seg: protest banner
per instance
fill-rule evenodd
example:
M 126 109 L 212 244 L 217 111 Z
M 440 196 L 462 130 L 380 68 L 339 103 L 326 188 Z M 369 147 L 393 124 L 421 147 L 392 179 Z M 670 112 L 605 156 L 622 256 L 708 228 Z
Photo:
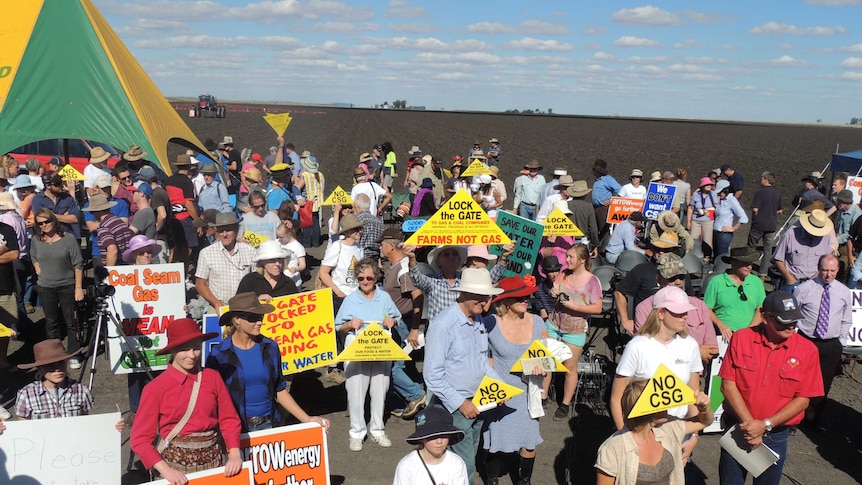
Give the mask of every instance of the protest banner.
M 672 209 L 677 188 L 673 185 L 667 184 L 663 184 L 652 182 L 649 186 L 643 208 L 643 214 L 647 219 L 656 220 L 660 213 Z
M 61 176 L 62 180 L 67 181 L 81 181 L 85 180 L 84 175 L 76 169 L 70 164 L 61 168 L 57 173 Z
M 156 352 L 167 345 L 166 328 L 175 318 L 183 318 L 187 315 L 184 309 L 186 289 L 183 265 L 179 263 L 135 266 L 110 266 L 106 268 L 108 272 L 106 283 L 115 288 L 116 292 L 112 299 L 114 303 L 108 301 L 109 311 L 113 311 L 112 305 L 119 312 L 122 330 L 135 348 L 131 350 L 110 320 L 107 325 L 108 339 L 108 354 L 112 372 L 119 374 L 144 372 L 148 369 L 153 370 L 164 370 L 168 363 L 169 355 L 155 356 Z M 141 362 L 137 356 L 142 356 L 147 362 Z
M 402 233 L 415 233 L 425 223 L 427 219 L 423 218 L 417 218 L 415 219 L 405 219 L 402 225 Z
M 482 245 L 507 244 L 512 241 L 486 213 L 467 191 L 458 191 L 448 201 L 444 202 L 440 209 L 425 222 L 418 231 L 408 238 L 406 244 L 421 246 L 462 245 L 484 244 Z
M 721 418 L 723 413 L 723 405 L 724 397 L 721 388 L 722 379 L 718 376 L 724 357 L 729 345 L 729 341 L 719 334 L 717 338 L 718 348 L 718 356 L 710 362 L 710 374 L 707 383 L 707 394 L 710 399 L 710 406 L 714 413 L 714 421 L 704 429 L 704 433 L 713 433 L 722 432 Z
M 543 221 L 544 227 L 543 236 L 567 236 L 582 237 L 585 235 L 570 218 L 559 208 L 555 208 Z
M 471 177 L 491 173 L 487 166 L 481 161 L 477 159 L 472 162 L 460 175 L 460 177 Z
M 286 484 L 291 485 L 317 485 L 330 484 L 327 437 L 325 430 L 317 423 L 304 423 L 300 424 L 242 434 L 240 446 L 244 462 L 250 462 L 254 485 Z
M 81 484 L 120 484 L 123 458 L 121 448 L 122 434 L 113 427 L 122 418 L 119 412 L 64 418 L 5 421 L 6 428 L 0 440 L 0 454 L 5 455 L 5 460 L 0 461 L 0 478 L 7 477 L 11 481 L 2 483 L 74 485 Z
M 344 205 L 352 205 L 353 201 L 349 194 L 340 186 L 337 186 L 333 192 L 329 195 L 321 205 L 326 206 L 331 206 L 337 203 Z
M 368 326 L 359 333 L 355 338 L 339 355 L 337 361 L 341 362 L 360 361 L 386 361 L 411 360 L 410 356 L 394 341 L 389 331 L 384 330 L 378 322 L 370 322 Z
M 631 213 L 643 210 L 645 199 L 634 198 L 612 197 L 610 203 L 606 223 L 611 224 L 617 224 L 626 220 L 627 220 Z
M 265 336 L 273 339 L 279 346 L 282 358 L 282 372 L 286 375 L 327 365 L 335 361 L 337 350 L 331 289 L 327 288 L 272 299 L 269 303 L 275 306 L 275 310 L 265 315 L 261 332 Z
M 490 404 L 500 403 L 524 392 L 523 390 L 496 379 L 492 378 L 488 376 L 484 376 L 471 402 L 478 408 L 486 408 Z
M 858 176 L 849 176 L 847 179 L 847 184 L 846 188 L 852 192 L 853 196 L 854 204 L 858 204 L 862 203 L 862 177 Z
M 848 337 L 847 346 L 862 346 L 862 290 L 851 290 L 851 306 L 852 310 L 851 325 Z
M 287 128 L 292 120 L 289 113 L 285 112 L 286 113 L 272 114 L 268 113 L 262 118 L 268 123 L 278 136 L 283 136 Z
M 554 372 L 568 372 L 568 370 L 541 341 L 537 339 L 531 343 L 525 352 L 514 364 L 510 370 L 511 373 L 519 372 L 523 372 L 522 360 L 538 358 L 548 358 L 553 359 L 554 364 L 553 369 Z
M 537 260 L 543 232 L 543 226 L 536 222 L 513 214 L 506 211 L 498 211 L 496 224 L 515 245 L 515 249 L 508 259 L 504 276 L 524 276 L 533 273 Z M 500 245 L 493 245 L 488 248 L 490 254 L 501 256 L 504 248 Z
M 188 481 L 188 485 L 254 485 L 254 479 L 251 469 L 252 463 L 243 461 L 240 473 L 231 477 L 226 477 L 224 473 L 225 467 L 220 467 L 202 471 L 189 473 L 185 474 Z M 140 485 L 172 485 L 166 479 L 151 481 Z
M 659 364 L 658 369 L 650 379 L 628 416 L 630 418 L 638 417 L 685 405 L 692 404 L 696 401 L 694 392 L 683 379 L 677 376 L 664 364 Z
M 259 234 L 249 231 L 245 231 L 243 234 L 243 239 L 251 245 L 256 248 L 260 246 L 264 242 L 271 240 Z

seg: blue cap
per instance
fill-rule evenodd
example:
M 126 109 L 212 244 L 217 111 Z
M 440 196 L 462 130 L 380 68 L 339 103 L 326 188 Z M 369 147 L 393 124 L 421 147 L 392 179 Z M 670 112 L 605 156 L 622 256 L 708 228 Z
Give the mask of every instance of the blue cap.
M 153 193 L 153 189 L 149 183 L 140 183 L 135 189 L 148 197 L 151 197 Z

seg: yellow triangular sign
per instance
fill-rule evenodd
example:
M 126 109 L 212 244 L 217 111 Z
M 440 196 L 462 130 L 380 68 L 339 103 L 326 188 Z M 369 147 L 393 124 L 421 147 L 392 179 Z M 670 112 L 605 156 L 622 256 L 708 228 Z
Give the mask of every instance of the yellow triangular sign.
M 243 239 L 251 245 L 256 248 L 260 246 L 260 244 L 269 240 L 270 239 L 263 236 L 253 232 L 249 231 L 244 231 Z
M 66 165 L 58 171 L 58 173 L 64 181 L 74 180 L 81 181 L 85 180 L 85 176 L 71 165 L 70 165 Z
M 554 372 L 568 372 L 568 370 L 547 348 L 541 341 L 538 339 L 531 343 L 527 350 L 515 363 L 510 370 L 510 372 L 523 372 L 522 361 L 526 359 L 546 358 L 553 359 L 554 365 Z
M 268 114 L 264 116 L 264 120 L 271 126 L 278 136 L 283 136 L 287 128 L 292 120 L 289 113 L 282 113 L 278 114 Z
M 419 246 L 456 245 L 469 245 L 480 244 L 484 245 L 507 244 L 511 242 L 509 238 L 472 197 L 468 191 L 462 190 L 457 192 L 404 243 Z
M 2 324 L 0 324 L 0 338 L 13 336 L 17 333 L 11 329 L 7 327 Z
M 544 220 L 544 227 L 543 235 L 548 236 L 552 235 L 559 236 L 570 236 L 581 237 L 585 235 L 570 218 L 557 206 Z
M 675 374 L 664 364 L 660 364 L 657 370 L 647 383 L 646 387 L 629 414 L 629 419 L 658 412 L 681 406 L 692 404 L 696 402 L 695 394 L 687 382 Z
M 469 177 L 491 173 L 487 166 L 481 161 L 477 159 L 472 162 L 465 171 L 461 173 L 460 177 Z
M 335 205 L 337 203 L 344 205 L 352 205 L 353 201 L 349 194 L 341 187 L 337 186 L 333 192 L 325 200 L 322 205 L 327 206 Z
M 488 376 L 484 376 L 472 400 L 473 404 L 478 407 L 492 403 L 499 403 L 507 400 L 525 391 L 499 380 L 492 378 Z
M 378 322 L 371 322 L 363 331 L 358 334 L 353 342 L 338 355 L 336 361 L 340 362 L 347 361 L 383 361 L 412 360 L 393 339 L 389 333 L 382 328 Z

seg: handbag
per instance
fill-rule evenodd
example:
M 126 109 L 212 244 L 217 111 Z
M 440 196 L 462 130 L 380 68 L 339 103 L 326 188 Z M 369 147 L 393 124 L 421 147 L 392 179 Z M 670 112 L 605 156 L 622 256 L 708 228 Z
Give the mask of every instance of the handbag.
M 314 201 L 309 199 L 303 206 L 298 209 L 300 222 L 300 228 L 303 229 L 309 228 L 313 226 L 313 213 Z

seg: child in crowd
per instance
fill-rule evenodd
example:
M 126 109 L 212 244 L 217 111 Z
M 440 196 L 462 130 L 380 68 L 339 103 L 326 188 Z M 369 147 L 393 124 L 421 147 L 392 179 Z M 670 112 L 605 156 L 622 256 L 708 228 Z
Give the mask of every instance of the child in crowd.
M 418 448 L 401 459 L 396 469 L 393 485 L 409 485 L 429 483 L 451 485 L 465 485 L 469 483 L 465 463 L 456 453 L 447 450 L 447 446 L 459 443 L 464 437 L 464 433 L 453 425 L 452 416 L 442 407 L 432 406 L 418 413 L 415 419 L 416 431 L 405 439 L 410 444 L 418 445 Z

